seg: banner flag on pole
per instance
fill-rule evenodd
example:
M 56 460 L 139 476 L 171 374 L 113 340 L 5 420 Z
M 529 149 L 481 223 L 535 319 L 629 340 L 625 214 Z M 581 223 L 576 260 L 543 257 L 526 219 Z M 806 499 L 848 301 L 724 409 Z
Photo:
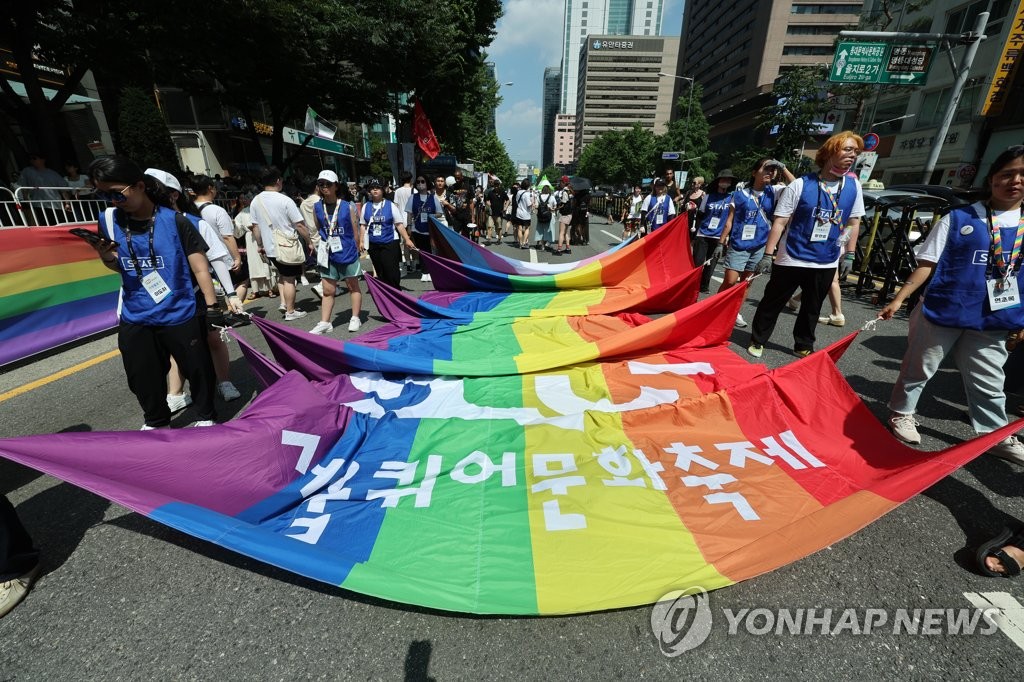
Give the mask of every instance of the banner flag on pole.
M 337 127 L 329 121 L 319 116 L 312 108 L 307 106 L 304 126 L 305 132 L 318 137 L 326 139 L 334 139 L 337 132 Z
M 417 99 L 414 104 L 414 132 L 417 144 L 426 156 L 433 159 L 440 154 L 440 145 L 433 131 L 430 123 L 422 106 L 421 102 Z

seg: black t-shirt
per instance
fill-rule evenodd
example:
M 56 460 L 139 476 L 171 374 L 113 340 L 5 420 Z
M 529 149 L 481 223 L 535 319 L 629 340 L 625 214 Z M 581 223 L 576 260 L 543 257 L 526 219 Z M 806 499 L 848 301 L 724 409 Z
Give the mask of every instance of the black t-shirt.
M 507 197 L 506 191 L 499 187 L 494 187 L 488 191 L 487 199 L 490 204 L 492 215 L 498 216 L 502 215 Z

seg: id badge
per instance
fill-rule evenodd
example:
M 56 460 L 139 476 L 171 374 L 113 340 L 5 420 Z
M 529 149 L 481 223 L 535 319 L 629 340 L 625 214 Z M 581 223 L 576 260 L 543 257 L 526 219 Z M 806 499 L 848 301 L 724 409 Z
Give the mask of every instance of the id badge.
M 425 213 L 421 213 L 419 217 L 419 222 L 425 224 L 428 222 L 429 215 Z
M 661 225 L 664 223 L 665 217 L 662 213 L 659 212 L 656 216 L 655 219 L 655 224 L 657 225 Z
M 159 303 L 169 295 L 170 289 L 165 281 L 158 272 L 154 271 L 146 275 L 142 279 L 142 284 L 154 302 Z
M 374 224 L 371 229 L 371 233 L 373 237 L 378 237 L 382 236 L 382 225 L 378 224 Z
M 717 230 L 721 220 L 720 217 L 712 217 L 709 223 L 708 230 L 713 232 Z
M 328 241 L 329 248 L 332 253 L 336 253 L 342 251 L 343 248 L 342 243 L 340 236 L 331 236 Z
M 832 223 L 828 222 L 823 223 L 819 222 L 815 222 L 810 237 L 810 242 L 822 242 L 827 240 L 831 231 Z
M 741 238 L 742 241 L 749 241 L 755 238 L 756 234 L 756 229 L 757 225 L 756 224 L 744 224 L 742 229 Z
M 988 297 L 990 308 L 993 312 L 1009 308 L 1015 308 L 1020 306 L 1020 295 L 1017 279 L 1014 277 L 1007 280 L 1000 279 L 992 280 L 987 280 L 986 284 L 988 293 Z

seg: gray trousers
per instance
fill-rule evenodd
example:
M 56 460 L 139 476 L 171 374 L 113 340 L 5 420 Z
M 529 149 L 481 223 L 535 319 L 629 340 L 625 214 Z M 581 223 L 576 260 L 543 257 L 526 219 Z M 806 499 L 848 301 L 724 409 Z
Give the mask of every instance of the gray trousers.
M 951 352 L 961 375 L 966 392 L 971 422 L 975 431 L 980 434 L 987 433 L 1007 424 L 1004 388 L 1004 367 L 1008 354 L 1005 343 L 1007 332 L 999 330 L 987 331 L 945 327 L 933 323 L 926 319 L 919 303 L 910 316 L 908 347 L 901 364 L 900 373 L 887 406 L 895 413 L 914 414 L 922 392 L 944 358 Z

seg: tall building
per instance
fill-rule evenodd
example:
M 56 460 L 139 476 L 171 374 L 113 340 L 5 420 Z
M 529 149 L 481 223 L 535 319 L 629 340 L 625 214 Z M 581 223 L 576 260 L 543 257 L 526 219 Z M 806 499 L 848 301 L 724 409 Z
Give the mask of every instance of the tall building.
M 565 0 L 562 55 L 561 113 L 572 113 L 576 111 L 577 82 L 579 70 L 580 49 L 587 42 L 587 37 L 594 34 L 656 36 L 661 35 L 664 0 Z
M 555 140 L 553 161 L 555 165 L 564 166 L 572 163 L 575 158 L 575 116 L 571 114 L 557 114 L 555 119 L 554 134 Z
M 658 73 L 674 74 L 680 38 L 675 37 L 604 36 L 592 35 L 581 50 L 579 81 L 575 127 L 575 155 L 577 159 L 585 146 L 598 135 L 606 131 L 628 129 L 636 122 L 656 134 L 663 134 L 671 117 L 675 79 Z
M 856 27 L 865 5 L 872 6 L 875 1 L 823 0 L 808 3 L 801 0 L 736 0 L 728 4 L 715 0 L 687 0 L 685 8 L 677 74 L 696 78 L 704 88 L 703 108 L 712 126 L 711 136 L 719 150 L 738 148 L 755 142 L 754 113 L 770 102 L 769 94 L 780 73 L 788 68 L 831 62 L 834 43 L 839 31 Z M 687 82 L 679 79 L 676 84 L 677 97 L 687 86 Z
M 497 83 L 496 65 L 492 62 L 485 62 L 484 66 L 489 76 Z M 496 106 L 491 112 L 489 124 L 489 129 L 484 132 L 496 132 Z
M 555 133 L 555 119 L 559 111 L 560 101 L 561 69 L 557 66 L 545 68 L 543 86 L 542 119 L 542 168 L 546 168 L 552 165 L 554 155 Z

